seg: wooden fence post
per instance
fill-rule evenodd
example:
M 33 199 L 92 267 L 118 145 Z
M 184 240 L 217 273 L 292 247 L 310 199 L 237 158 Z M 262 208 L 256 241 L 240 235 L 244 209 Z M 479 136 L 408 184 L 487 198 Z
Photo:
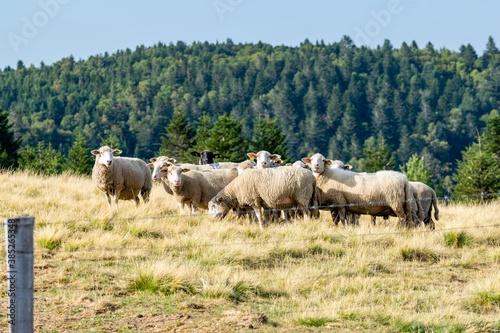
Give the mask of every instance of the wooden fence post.
M 10 333 L 29 333 L 34 331 L 33 311 L 34 285 L 33 267 L 34 261 L 33 241 L 34 217 L 25 216 L 27 217 L 11 218 L 5 219 L 6 260 L 7 268 L 7 294 L 8 298 L 7 311 L 7 316 Z

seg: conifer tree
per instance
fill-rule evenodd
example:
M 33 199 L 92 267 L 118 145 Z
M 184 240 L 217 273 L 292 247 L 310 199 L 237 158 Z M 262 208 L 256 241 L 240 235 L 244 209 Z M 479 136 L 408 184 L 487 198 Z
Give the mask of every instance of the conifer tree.
M 253 135 L 249 147 L 249 151 L 256 152 L 262 150 L 266 150 L 273 154 L 279 154 L 284 162 L 288 161 L 288 157 L 286 143 L 286 136 L 282 132 L 282 130 L 276 119 L 272 119 L 268 116 L 257 119 L 254 125 Z
M 0 107 L 0 168 L 4 168 L 13 167 L 17 166 L 17 161 L 19 157 L 18 151 L 20 147 L 20 141 L 14 138 L 14 134 L 11 130 L 11 125 L 8 121 L 8 112 L 3 112 Z
M 455 182 L 454 195 L 465 201 L 470 201 L 483 202 L 491 200 L 495 196 L 499 196 L 494 194 L 500 192 L 500 166 L 492 154 L 488 152 L 482 147 L 481 143 L 474 143 L 463 151 L 462 160 L 458 162 L 457 171 L 452 177 Z
M 69 170 L 75 174 L 80 175 L 90 175 L 92 171 L 93 158 L 90 153 L 90 149 L 87 144 L 87 141 L 82 133 L 78 132 L 75 137 L 75 140 L 69 152 L 69 156 L 68 165 Z
M 206 148 L 214 152 L 222 153 L 224 161 L 240 162 L 246 159 L 246 154 L 248 151 L 248 142 L 242 135 L 242 122 L 234 120 L 231 116 L 226 115 L 222 115 L 218 117 L 213 126 L 208 132 L 209 136 L 205 142 L 206 144 Z
M 46 147 L 45 142 L 39 142 L 37 147 L 27 147 L 20 151 L 19 165 L 21 169 L 33 171 L 38 174 L 47 175 L 54 175 L 62 173 L 67 167 L 65 158 L 62 153 L 53 148 L 50 142 Z
M 400 166 L 402 173 L 404 173 L 410 181 L 418 181 L 430 185 L 431 179 L 431 171 L 426 167 L 424 158 L 417 155 L 419 154 L 413 154 L 405 165 Z
M 212 122 L 210 116 L 206 115 L 208 114 L 204 114 L 198 119 L 197 123 L 195 139 L 196 144 L 195 145 L 195 150 L 199 151 L 207 149 L 206 148 L 206 141 L 209 137 L 209 131 L 212 126 Z
M 162 143 L 158 154 L 174 158 L 179 161 L 184 162 L 193 162 L 195 159 L 190 154 L 191 149 L 193 148 L 195 136 L 196 133 L 192 127 L 188 122 L 187 114 L 178 108 L 176 108 L 170 122 L 166 128 L 166 133 L 162 138 Z
M 366 172 L 375 172 L 381 170 L 393 170 L 395 166 L 395 158 L 390 148 L 386 143 L 382 135 L 379 134 L 377 145 L 366 145 L 363 151 L 365 157 L 364 164 L 364 168 Z
M 454 191 L 455 195 L 464 197 L 464 200 L 471 201 L 479 201 L 484 202 L 498 196 L 498 192 L 500 192 L 500 159 L 498 154 L 500 153 L 500 117 L 496 111 L 493 111 L 488 118 L 486 131 L 478 138 L 478 142 L 474 143 L 465 150 L 462 155 L 462 160 L 458 162 L 457 171 L 452 177 L 456 184 Z

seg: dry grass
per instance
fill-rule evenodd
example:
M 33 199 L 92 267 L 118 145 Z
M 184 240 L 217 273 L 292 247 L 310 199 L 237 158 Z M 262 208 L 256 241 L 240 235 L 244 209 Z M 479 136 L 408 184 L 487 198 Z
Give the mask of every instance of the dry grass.
M 481 207 L 459 205 L 441 206 L 441 217 L 435 231 L 420 229 L 408 231 L 396 228 L 396 220 L 382 221 L 372 227 L 364 216 L 359 227 L 334 227 L 325 211 L 320 219 L 310 222 L 297 221 L 288 225 L 273 225 L 261 232 L 257 225 L 232 217 L 216 222 L 205 216 L 179 216 L 176 205 L 156 183 L 149 203 L 136 208 L 133 202 L 120 201 L 120 212 L 110 213 L 105 199 L 88 178 L 70 176 L 42 177 L 24 173 L 2 173 L 0 177 L 1 200 L 0 209 L 4 218 L 26 214 L 35 216 L 35 326 L 37 332 L 239 332 L 254 328 L 261 332 L 293 332 L 316 331 L 363 332 L 500 332 L 500 326 L 500 202 Z M 0 286 L 2 304 L 6 305 L 6 280 L 2 279 Z M 0 331 L 7 330 L 6 316 L 1 316 Z M 0 255 L 5 258 L 5 244 L 2 236 Z

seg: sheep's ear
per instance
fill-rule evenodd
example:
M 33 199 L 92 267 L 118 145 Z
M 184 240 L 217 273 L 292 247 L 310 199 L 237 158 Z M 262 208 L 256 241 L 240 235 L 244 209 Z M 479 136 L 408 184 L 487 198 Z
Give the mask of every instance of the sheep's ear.
M 347 163 L 344 167 L 344 170 L 350 170 L 354 167 L 352 165 L 348 164 Z
M 194 151 L 193 150 L 190 154 L 197 157 L 200 157 L 201 154 L 198 152 Z
M 118 155 L 122 154 L 122 150 L 116 149 L 113 150 L 113 155 L 116 156 L 120 156 Z
M 151 168 L 155 167 L 154 166 L 154 164 L 152 163 L 148 163 L 147 166 Z
M 255 153 L 247 153 L 247 155 L 250 159 L 250 160 L 254 161 L 257 157 Z
M 303 158 L 301 159 L 304 163 L 309 164 L 311 163 L 311 159 L 308 157 Z
M 221 158 L 224 156 L 221 154 L 214 154 L 214 157 L 217 158 Z
M 180 171 L 184 173 L 191 171 L 192 170 L 188 168 L 184 168 Z
M 172 165 L 176 162 L 177 162 L 174 158 L 170 158 L 166 161 L 171 165 Z
M 221 203 L 223 199 L 221 195 L 220 197 L 216 198 L 216 202 Z
M 150 160 L 152 163 L 156 162 L 157 159 L 155 158 L 150 158 Z
M 279 160 L 281 157 L 280 155 L 276 154 L 272 154 L 269 156 L 270 158 L 271 159 Z
M 91 154 L 94 155 L 98 155 L 99 154 L 99 150 L 91 150 Z
M 324 159 L 324 163 L 329 166 L 333 164 L 332 163 L 333 161 L 331 159 Z

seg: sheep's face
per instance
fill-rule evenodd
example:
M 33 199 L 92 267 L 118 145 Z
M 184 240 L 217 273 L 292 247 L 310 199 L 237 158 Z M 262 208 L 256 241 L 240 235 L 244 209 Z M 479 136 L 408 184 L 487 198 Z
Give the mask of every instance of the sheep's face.
M 225 202 L 221 196 L 216 196 L 209 201 L 208 208 L 209 214 L 212 218 L 217 219 L 222 219 L 226 216 L 230 209 L 229 205 Z
M 325 169 L 326 162 L 324 161 L 326 160 L 324 156 L 320 154 L 314 154 L 313 156 L 309 158 L 310 157 L 303 158 L 302 161 L 310 166 L 311 170 L 315 173 L 322 173 Z
M 121 150 L 117 149 L 113 149 L 107 146 L 103 146 L 97 150 L 92 150 L 91 153 L 96 156 L 98 163 L 107 167 L 111 167 L 113 160 L 113 156 L 119 156 L 122 152 Z
M 196 151 L 191 152 L 191 155 L 199 157 L 199 164 L 201 165 L 210 164 L 214 164 L 215 162 L 214 158 L 220 158 L 223 156 L 220 154 L 215 154 L 209 150 L 204 150 L 200 152 L 194 152 Z
M 167 156 L 161 156 L 157 158 L 151 158 L 150 161 L 152 162 L 147 165 L 151 168 L 153 168 L 152 175 L 152 180 L 155 181 L 159 180 L 162 178 L 167 177 L 167 175 L 168 167 L 172 165 L 176 162 L 176 160 L 172 158 L 168 158 Z
M 183 169 L 177 166 L 172 166 L 167 169 L 166 175 L 168 180 L 170 184 L 176 187 L 178 187 L 182 185 L 182 173 L 187 169 Z

